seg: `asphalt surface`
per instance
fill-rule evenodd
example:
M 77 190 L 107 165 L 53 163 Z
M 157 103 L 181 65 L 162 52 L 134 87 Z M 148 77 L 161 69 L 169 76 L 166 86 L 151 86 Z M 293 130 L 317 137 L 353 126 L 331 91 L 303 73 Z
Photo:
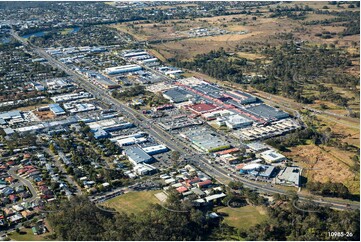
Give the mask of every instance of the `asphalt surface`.
M 35 188 L 32 183 L 28 180 L 18 175 L 17 176 L 16 170 L 17 170 L 20 168 L 16 166 L 11 168 L 8 170 L 9 176 L 10 174 L 13 178 L 17 179 L 26 186 L 28 187 L 32 195 L 32 197 L 30 198 L 28 198 L 18 202 L 19 204 L 25 201 L 26 202 L 32 202 L 38 199 L 37 192 Z M 13 203 L 12 205 L 14 205 Z
M 40 56 L 48 60 L 49 64 L 61 69 L 69 75 L 75 77 L 74 80 L 76 82 L 83 88 L 94 95 L 98 99 L 112 105 L 116 110 L 127 113 L 128 117 L 131 118 L 136 125 L 144 129 L 156 139 L 173 150 L 179 151 L 185 158 L 189 157 L 193 160 L 194 164 L 213 177 L 218 178 L 239 180 L 247 186 L 258 190 L 262 192 L 270 193 L 287 194 L 285 190 L 273 187 L 267 184 L 260 184 L 232 174 L 221 167 L 214 165 L 211 166 L 206 158 L 198 154 L 178 140 L 167 132 L 161 129 L 159 125 L 152 123 L 150 119 L 125 105 L 118 100 L 111 97 L 106 91 L 91 83 L 84 77 L 71 69 L 67 66 L 54 58 L 44 51 L 44 50 L 29 43 L 25 40 L 19 37 L 16 33 L 12 32 L 13 37 L 29 47 Z M 337 209 L 359 209 L 360 205 L 359 204 L 352 204 L 348 201 L 335 201 L 322 197 L 318 197 L 310 200 L 321 205 L 328 205 Z M 300 200 L 309 200 L 310 198 L 304 195 L 298 194 Z

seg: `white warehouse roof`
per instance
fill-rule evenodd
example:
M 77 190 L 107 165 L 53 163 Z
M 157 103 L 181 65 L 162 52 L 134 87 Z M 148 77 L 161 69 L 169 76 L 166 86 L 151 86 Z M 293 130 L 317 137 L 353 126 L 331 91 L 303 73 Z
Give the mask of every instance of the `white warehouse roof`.
M 108 68 L 105 69 L 105 73 L 109 74 L 109 75 L 122 73 L 131 72 L 135 71 L 142 70 L 142 67 L 138 65 L 123 65 L 125 66 L 121 66 Z

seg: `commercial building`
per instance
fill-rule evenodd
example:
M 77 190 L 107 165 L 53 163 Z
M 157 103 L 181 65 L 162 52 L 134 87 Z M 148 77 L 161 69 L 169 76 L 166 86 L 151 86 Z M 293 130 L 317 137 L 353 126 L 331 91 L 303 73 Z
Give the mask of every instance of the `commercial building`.
M 188 109 L 195 113 L 200 115 L 201 114 L 215 111 L 220 109 L 221 108 L 213 104 L 204 103 L 200 103 L 200 104 L 191 105 L 187 106 Z
M 96 139 L 107 138 L 111 135 L 110 134 L 101 128 L 98 129 L 93 132 L 95 140 Z
M 272 177 L 274 175 L 275 171 L 275 167 L 273 166 L 268 165 L 264 165 L 263 168 L 263 170 L 259 172 L 258 176 L 268 179 Z
M 226 116 L 234 115 L 235 113 L 235 112 L 228 110 L 217 110 L 217 111 L 205 113 L 201 115 L 203 118 L 209 121 L 212 120 L 214 120 L 219 117 L 228 117 Z
M 127 58 L 136 57 L 134 56 L 148 55 L 148 52 L 147 52 L 143 50 L 139 50 L 141 51 L 136 51 L 123 54 L 123 57 Z
M 57 103 L 69 101 L 81 99 L 87 98 L 91 98 L 93 96 L 90 93 L 86 92 L 81 92 L 77 93 L 73 93 L 61 95 L 55 96 L 50 98 L 56 103 Z
M 134 127 L 134 124 L 127 122 L 122 121 L 122 119 L 118 118 L 111 118 L 113 119 L 101 120 L 102 121 L 89 122 L 88 125 L 90 128 L 90 129 L 95 131 L 96 130 L 100 128 L 101 128 L 108 132 L 112 132 L 115 131 L 129 128 Z
M 121 66 L 108 68 L 105 69 L 104 72 L 109 75 L 113 75 L 126 73 L 138 71 L 142 70 L 142 67 L 138 65 L 123 65 L 125 66 Z
M 259 142 L 251 142 L 253 143 L 249 143 L 248 142 L 247 147 L 253 151 L 253 152 L 258 153 L 268 150 L 269 150 L 269 147 L 263 143 Z
M 246 111 L 256 116 L 264 119 L 270 121 L 274 121 L 282 119 L 289 117 L 289 114 L 287 113 L 267 105 L 262 103 L 263 104 L 254 104 L 249 106 L 245 108 Z
M 85 73 L 88 78 L 90 78 L 90 80 L 95 82 L 98 85 L 104 88 L 108 89 L 112 89 L 120 87 L 121 86 L 117 83 L 116 83 L 107 77 L 97 72 L 93 71 L 86 71 Z
M 302 169 L 301 169 L 298 167 L 286 167 L 286 168 L 282 170 L 279 174 L 276 179 L 276 183 L 290 186 L 294 186 L 298 187 L 301 185 L 300 182 L 300 176 Z
M 179 88 L 173 88 L 168 90 L 167 90 L 163 92 L 163 96 L 167 99 L 174 103 L 179 103 L 184 102 L 189 100 L 192 96 L 189 92 L 183 89 Z
M 246 127 L 252 125 L 253 121 L 252 120 L 237 114 L 235 115 L 233 115 L 220 118 L 217 118 L 217 121 L 220 125 L 225 124 L 228 128 L 233 129 L 237 129 Z
M 209 152 L 214 152 L 230 148 L 230 145 L 226 142 L 222 140 L 215 134 L 214 133 L 207 130 L 197 129 L 199 130 L 193 130 L 186 132 L 181 133 L 180 135 L 185 138 L 191 141 L 195 146 L 204 151 Z
M 147 175 L 151 175 L 157 172 L 157 168 L 155 168 L 155 167 L 148 164 L 138 164 L 133 167 L 133 171 L 138 175 L 140 176 Z
M 267 163 L 272 163 L 281 162 L 286 160 L 286 157 L 279 153 L 272 150 L 268 150 L 259 154 L 259 157 L 263 158 Z
M 123 152 L 124 156 L 125 154 L 131 163 L 132 162 L 133 165 L 136 165 L 140 163 L 149 163 L 153 161 L 153 157 L 152 157 L 139 147 L 132 147 L 125 149 Z
M 254 103 L 258 101 L 258 98 L 253 96 L 253 95 L 240 91 L 236 90 L 234 91 L 230 91 L 225 93 L 224 96 L 226 97 L 230 97 L 234 100 L 240 103 L 241 104 L 247 104 Z
M 147 154 L 151 155 L 167 152 L 169 149 L 164 145 L 155 145 L 157 146 L 152 146 L 144 148 L 143 149 Z
M 64 108 L 61 108 L 59 104 L 51 104 L 50 103 L 49 108 L 54 114 L 55 115 L 57 116 L 66 114 L 66 112 L 62 109 Z
M 82 103 L 70 102 L 68 103 L 64 103 L 63 105 L 65 110 L 66 109 L 68 112 L 73 113 L 85 112 L 89 111 L 97 109 L 96 108 L 96 106 L 92 104 L 88 103 Z
M 147 138 L 143 137 L 138 138 L 132 137 L 128 137 L 130 138 L 120 139 L 116 141 L 117 145 L 121 146 L 125 146 L 147 142 Z

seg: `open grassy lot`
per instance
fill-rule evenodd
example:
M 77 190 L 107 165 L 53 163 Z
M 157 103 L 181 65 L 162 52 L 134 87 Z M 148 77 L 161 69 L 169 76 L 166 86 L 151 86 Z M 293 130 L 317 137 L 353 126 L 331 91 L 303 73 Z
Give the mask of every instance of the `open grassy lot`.
M 130 192 L 120 196 L 116 197 L 105 202 L 102 205 L 106 207 L 113 208 L 119 212 L 131 213 L 135 213 L 135 214 L 143 211 L 151 204 L 160 203 L 158 199 L 154 196 L 154 194 L 159 193 L 159 189 L 158 191 L 150 191 L 134 192 Z
M 11 240 L 20 241 L 43 241 L 48 240 L 44 237 L 47 235 L 49 235 L 49 233 L 41 235 L 34 235 L 31 229 L 32 228 L 24 228 L 20 230 L 21 233 L 14 232 L 8 235 L 11 239 Z
M 350 192 L 354 194 L 359 194 L 359 174 L 355 174 L 350 167 L 353 163 L 351 159 L 352 153 L 340 150 L 333 147 L 319 147 L 313 144 L 290 147 L 291 152 L 285 152 L 284 154 L 295 161 L 297 165 L 304 168 L 302 175 L 306 177 L 310 181 L 329 182 L 327 181 L 343 183 L 346 187 L 347 186 Z
M 266 212 L 264 208 L 259 206 L 256 207 L 248 205 L 243 207 L 237 208 L 233 208 L 225 207 L 218 209 L 217 208 L 217 212 L 227 213 L 229 217 L 225 217 L 224 222 L 231 226 L 232 226 L 239 229 L 247 229 L 266 220 L 267 216 Z

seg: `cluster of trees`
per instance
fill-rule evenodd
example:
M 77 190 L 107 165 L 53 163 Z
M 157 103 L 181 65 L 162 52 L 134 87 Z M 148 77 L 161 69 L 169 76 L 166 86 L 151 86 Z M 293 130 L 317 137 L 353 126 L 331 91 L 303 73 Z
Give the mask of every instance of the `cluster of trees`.
M 308 182 L 306 187 L 314 194 L 328 196 L 345 198 L 349 198 L 350 197 L 350 193 L 348 189 L 344 184 L 340 183 L 326 182 L 327 183 L 315 182 Z
M 82 26 L 76 34 L 71 32 L 64 34 L 64 30 L 57 28 L 51 29 L 47 29 L 43 36 L 39 37 L 30 37 L 30 42 L 38 46 L 47 47 L 52 47 L 57 46 L 61 47 L 82 46 L 92 46 L 105 45 L 126 44 L 122 38 L 113 38 L 119 34 L 116 29 L 105 26 Z M 41 31 L 43 30 L 35 29 L 34 32 Z M 33 32 L 27 30 L 26 32 L 31 33 Z M 79 28 L 78 25 L 74 27 Z
M 305 7 L 296 5 L 294 7 L 290 7 L 288 6 L 282 7 L 279 5 L 274 9 L 270 8 L 269 11 L 271 12 L 270 17 L 273 18 L 286 16 L 287 17 L 296 20 L 300 20 L 305 18 L 307 14 L 307 12 L 313 11 L 313 9 L 306 5 Z
M 355 21 L 347 22 L 345 26 L 346 26 L 346 30 L 345 28 L 340 34 L 341 36 L 345 36 L 354 35 L 360 34 L 360 17 L 358 14 L 358 22 L 357 20 Z
M 150 107 L 157 106 L 169 103 L 169 100 L 163 97 L 162 93 L 160 91 L 159 93 L 153 94 L 153 93 L 148 96 L 145 100 L 145 101 Z
M 344 69 L 352 65 L 349 55 L 334 48 L 327 48 L 327 46 L 316 46 L 312 47 L 304 46 L 301 47 L 292 43 L 285 43 L 278 49 L 274 47 L 264 49 L 263 54 L 272 58 L 272 63 L 266 67 L 263 74 L 268 79 L 254 79 L 251 83 L 252 87 L 274 94 L 280 94 L 286 97 L 294 99 L 299 102 L 304 103 L 311 103 L 315 100 L 321 98 L 316 95 L 305 95 L 304 92 L 307 88 L 307 84 L 319 84 L 327 82 L 332 84 L 336 84 L 342 87 L 352 87 L 355 89 L 359 82 L 358 78 L 345 73 L 339 73 L 334 70 L 339 69 Z M 332 89 L 329 89 L 327 97 L 322 94 L 322 98 L 343 106 L 347 104 L 347 99 L 343 98 L 335 93 L 331 95 Z
M 132 87 L 128 88 L 127 90 L 122 92 L 114 91 L 112 92 L 112 96 L 119 99 L 126 100 L 130 98 L 135 97 L 140 95 L 144 95 L 146 93 L 145 86 L 139 85 L 137 84 Z
M 286 136 L 279 137 L 275 137 L 267 140 L 266 143 L 280 150 L 281 151 L 288 151 L 287 147 L 294 147 L 300 145 L 305 145 L 307 142 L 307 140 L 311 140 L 314 144 L 327 144 L 331 138 L 332 137 L 332 133 L 330 129 L 329 128 L 325 130 L 322 132 L 318 132 L 315 128 L 309 127 L 301 130 L 296 130 L 296 131 Z
M 242 83 L 242 71 L 241 67 L 247 65 L 247 60 L 243 58 L 237 58 L 230 59 L 229 56 L 223 48 L 218 49 L 220 50 L 215 51 L 211 51 L 205 54 L 199 54 L 194 57 L 192 61 L 179 61 L 172 59 L 168 60 L 174 63 L 174 65 L 191 70 L 200 71 L 208 75 L 223 81 L 229 81 L 238 83 Z
M 301 205 L 303 210 L 318 211 L 316 212 L 306 212 L 298 210 L 294 205 L 295 200 L 298 200 L 297 196 L 292 196 L 289 200 L 283 196 L 277 195 L 275 197 L 276 204 L 278 202 L 284 203 L 278 206 L 269 207 L 267 208 L 269 218 L 268 220 L 250 228 L 249 231 L 240 231 L 240 234 L 248 240 L 253 241 L 257 240 L 270 241 L 290 240 L 292 241 L 315 240 L 333 240 L 337 239 L 357 241 L 360 239 L 360 210 L 346 211 L 338 211 L 325 207 L 321 207 L 311 202 L 306 204 Z M 353 235 L 352 236 L 339 238 L 331 236 L 330 231 L 346 231 Z
M 205 240 L 212 230 L 213 226 L 199 210 L 195 210 L 188 204 L 180 203 L 176 195 L 169 200 L 165 206 L 176 210 L 189 212 L 176 213 L 165 209 L 159 205 L 151 205 L 144 211 L 135 215 L 122 213 L 112 214 L 102 211 L 93 204 L 85 197 L 76 197 L 68 201 L 63 201 L 57 206 L 48 209 L 58 211 L 49 214 L 48 219 L 56 235 L 58 240 L 91 240 L 95 241 L 104 240 L 114 240 L 112 241 L 127 240 L 139 241 L 148 240 L 164 241 L 177 240 Z
M 227 192 L 227 196 L 222 203 L 227 204 L 227 201 L 234 199 L 247 199 L 247 201 L 251 204 L 256 206 L 265 205 L 268 201 L 263 197 L 253 190 L 248 188 L 245 188 L 241 182 L 237 181 L 232 181 L 227 185 L 234 191 L 229 191 Z

